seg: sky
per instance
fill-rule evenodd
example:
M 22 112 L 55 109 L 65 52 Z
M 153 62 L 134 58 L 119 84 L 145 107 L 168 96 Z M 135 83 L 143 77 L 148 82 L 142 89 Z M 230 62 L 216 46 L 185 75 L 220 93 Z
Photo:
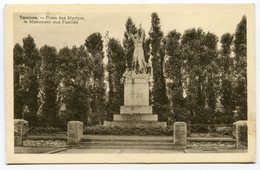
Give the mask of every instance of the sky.
M 108 30 L 110 39 L 113 37 L 122 42 L 125 29 L 125 24 L 128 17 L 131 17 L 135 24 L 139 26 L 140 22 L 148 35 L 151 25 L 151 12 L 157 12 L 161 21 L 161 28 L 165 35 L 170 31 L 175 29 L 182 34 L 187 29 L 195 27 L 196 28 L 201 28 L 206 32 L 211 32 L 216 34 L 220 38 L 225 32 L 234 33 L 237 25 L 246 13 L 241 7 L 231 6 L 227 7 L 219 6 L 199 6 L 191 7 L 193 8 L 182 6 L 183 7 L 174 6 L 171 8 L 154 10 L 154 9 L 137 10 L 134 8 L 117 10 L 113 11 L 108 11 L 96 9 L 96 11 L 91 10 L 89 11 L 77 13 L 16 13 L 14 16 L 14 44 L 18 42 L 22 44 L 22 38 L 26 37 L 29 33 L 33 38 L 38 48 L 46 44 L 52 46 L 54 46 L 59 49 L 65 46 L 71 47 L 74 45 L 79 46 L 84 44 L 85 40 L 91 33 L 100 32 L 104 38 Z M 73 16 L 82 17 L 86 20 L 81 21 L 77 24 L 31 24 L 25 23 L 20 17 L 21 15 L 26 16 L 31 16 L 44 17 L 48 16 L 53 17 L 63 16 L 61 17 Z

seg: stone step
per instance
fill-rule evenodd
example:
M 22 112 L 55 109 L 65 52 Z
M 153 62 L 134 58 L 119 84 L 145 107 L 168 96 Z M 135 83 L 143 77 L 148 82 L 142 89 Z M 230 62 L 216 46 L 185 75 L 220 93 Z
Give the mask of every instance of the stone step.
M 154 143 L 172 143 L 173 141 L 173 137 L 171 136 L 125 136 L 107 135 L 106 136 L 100 135 L 84 135 L 82 139 L 82 142 L 137 142 Z
M 130 143 L 136 143 L 134 144 L 139 143 L 151 144 L 164 143 L 173 143 L 173 140 L 134 140 L 136 141 L 132 140 L 119 140 L 113 139 L 109 140 L 105 139 L 106 140 L 96 139 L 82 139 L 81 142 L 92 142 L 96 143 L 94 142 L 109 143 L 127 143 L 125 144 Z
M 116 146 L 120 145 L 124 146 L 129 145 L 146 145 L 144 146 L 149 145 L 173 145 L 173 141 L 81 141 L 80 144 L 92 144 L 109 145 L 116 145 Z
M 129 135 L 83 135 L 82 141 L 136 141 L 153 142 L 171 142 L 173 140 L 173 136 L 158 136 L 160 135 L 154 136 L 147 136 Z
M 150 150 L 167 150 L 173 149 L 177 148 L 172 145 L 172 146 L 157 147 L 153 146 L 138 146 L 140 145 L 132 146 L 112 146 L 96 145 L 87 145 L 83 146 L 81 145 L 77 145 L 79 146 L 74 146 L 70 148 L 77 149 L 132 149 L 130 150 L 135 149 L 141 149 L 145 150 L 143 149 Z
M 138 127 L 157 128 L 165 128 L 167 127 L 167 123 L 166 122 L 150 121 L 104 121 L 104 122 L 103 126 L 110 127 L 129 127 L 133 128 Z
M 113 116 L 113 120 L 116 121 L 158 121 L 158 115 L 154 114 L 114 114 Z
M 82 140 L 78 145 L 74 146 L 71 147 L 76 148 L 74 147 L 78 148 L 105 149 L 173 149 L 174 147 L 173 142 L 173 138 L 170 136 L 120 136 L 110 135 L 106 136 L 96 135 L 84 135 Z
M 146 105 L 123 105 L 125 106 L 120 106 L 120 114 L 152 114 L 152 106 Z

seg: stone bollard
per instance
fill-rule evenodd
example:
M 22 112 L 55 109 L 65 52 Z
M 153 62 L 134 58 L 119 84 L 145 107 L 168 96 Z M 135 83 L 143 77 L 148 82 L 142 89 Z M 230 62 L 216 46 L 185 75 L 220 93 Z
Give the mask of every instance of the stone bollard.
M 81 140 L 83 136 L 83 123 L 79 121 L 71 121 L 69 122 L 68 123 L 67 138 L 67 144 L 78 144 Z
M 174 144 L 177 147 L 186 148 L 187 144 L 187 126 L 185 122 L 175 122 L 173 128 Z
M 15 119 L 14 122 L 14 142 L 15 146 L 23 146 L 23 138 L 27 135 L 28 129 L 28 121 L 21 119 Z
M 247 121 L 243 120 L 239 121 L 238 121 L 234 123 L 233 124 L 233 134 L 236 139 L 236 148 L 239 149 L 247 148 L 248 131 L 247 128 Z

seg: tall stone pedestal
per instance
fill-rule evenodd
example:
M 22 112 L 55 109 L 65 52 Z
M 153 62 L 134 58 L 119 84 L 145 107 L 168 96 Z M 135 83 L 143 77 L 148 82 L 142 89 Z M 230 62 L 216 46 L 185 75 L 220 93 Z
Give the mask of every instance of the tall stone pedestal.
M 120 114 L 114 114 L 113 117 L 113 121 L 106 121 L 104 122 L 104 126 L 108 126 L 112 127 L 114 126 L 125 127 L 125 126 L 129 127 L 166 127 L 166 122 L 158 122 L 158 115 L 154 114 L 152 114 L 152 106 L 149 105 L 149 91 L 150 87 L 149 85 L 150 75 L 145 73 L 141 74 L 135 74 L 135 72 L 126 72 L 125 74 L 124 91 L 124 106 L 120 106 Z

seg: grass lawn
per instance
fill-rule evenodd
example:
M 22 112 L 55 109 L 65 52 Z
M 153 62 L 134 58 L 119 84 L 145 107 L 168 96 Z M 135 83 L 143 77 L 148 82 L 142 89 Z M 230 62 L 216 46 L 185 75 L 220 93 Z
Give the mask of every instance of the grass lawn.
M 39 147 L 15 147 L 14 150 L 15 153 L 20 154 L 35 154 L 40 153 L 38 154 L 45 153 L 55 150 L 59 149 L 60 148 L 55 148 Z

